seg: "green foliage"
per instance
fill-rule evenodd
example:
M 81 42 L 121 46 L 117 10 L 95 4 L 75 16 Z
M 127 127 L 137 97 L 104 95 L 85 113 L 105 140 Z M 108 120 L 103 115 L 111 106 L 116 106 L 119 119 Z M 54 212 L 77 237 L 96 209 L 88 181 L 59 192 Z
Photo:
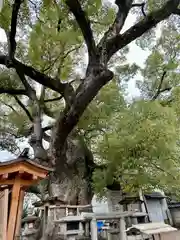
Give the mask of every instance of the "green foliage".
M 115 80 L 114 80 L 102 89 L 95 99 L 89 106 L 86 110 L 79 122 L 78 125 L 78 130 L 79 128 L 83 132 L 86 139 L 87 140 L 92 140 L 96 141 L 96 137 L 100 135 L 108 128 L 108 124 L 109 124 L 107 120 L 111 117 L 111 115 L 121 111 L 121 110 L 125 104 L 125 101 L 119 88 Z
M 19 87 L 23 87 L 17 75 L 14 70 L 10 70 L 2 68 L 0 70 L 0 87 L 15 88 L 15 89 Z
M 171 24 L 167 29 L 166 25 L 162 30 L 162 36 L 158 39 L 156 44 L 151 53 L 147 59 L 145 63 L 145 67 L 140 71 L 143 77 L 143 81 L 137 81 L 137 85 L 140 90 L 142 95 L 147 98 L 151 98 L 156 95 L 156 94 L 160 85 L 160 91 L 163 93 L 158 95 L 158 98 L 162 98 L 167 97 L 167 93 L 166 89 L 171 89 L 179 84 L 180 80 L 179 70 L 180 70 L 179 58 L 180 44 L 180 35 L 174 27 Z M 165 76 L 163 79 L 162 84 L 161 82 L 164 72 L 166 72 Z
M 0 27 L 4 29 L 6 31 L 8 31 L 10 24 L 11 19 L 11 15 L 12 9 L 10 5 L 10 1 L 9 0 L 5 0 L 3 6 L 3 7 L 0 13 Z
M 164 3 L 166 3 L 166 0 L 148 0 L 148 4 L 147 4 L 149 12 L 153 12 L 151 11 L 158 9 L 163 6 Z
M 151 187 L 161 187 L 165 185 L 172 186 L 168 184 L 175 178 L 178 184 L 178 173 L 177 166 L 179 166 L 179 147 L 178 143 L 179 137 L 179 127 L 175 111 L 169 107 L 163 107 L 157 102 L 150 102 L 138 101 L 127 107 L 125 107 L 123 111 L 113 114 L 108 123 L 109 127 L 101 138 L 97 142 L 97 146 L 96 150 L 99 156 L 107 167 L 107 170 L 97 170 L 94 175 L 94 182 L 96 190 L 102 194 L 102 190 L 104 190 L 106 185 L 112 183 L 113 179 L 118 180 L 125 191 L 131 191 L 136 190 L 140 187 L 148 188 Z M 168 170 L 172 175 L 172 176 L 168 174 Z

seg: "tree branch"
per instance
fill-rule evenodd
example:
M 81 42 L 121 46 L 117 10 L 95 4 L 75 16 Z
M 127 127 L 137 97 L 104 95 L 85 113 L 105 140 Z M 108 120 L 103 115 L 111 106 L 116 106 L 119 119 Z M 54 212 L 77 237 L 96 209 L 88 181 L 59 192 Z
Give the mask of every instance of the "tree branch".
M 156 93 L 153 97 L 152 100 L 156 100 L 157 98 L 160 94 L 162 90 L 161 90 L 164 79 L 167 73 L 167 72 L 165 69 L 160 80 L 160 82 Z
M 101 88 L 114 77 L 112 71 L 108 70 L 105 70 L 92 79 L 92 76 L 90 75 L 83 81 L 77 89 L 76 92 L 76 96 L 73 100 L 72 104 L 70 106 L 66 106 L 66 107 L 57 120 L 54 135 L 52 140 L 53 151 L 55 151 L 52 155 L 57 157 L 58 158 L 59 158 L 64 146 L 66 139 L 70 132 L 71 132 L 78 122 L 84 111 L 88 105 L 96 95 Z M 64 167 L 66 164 L 62 162 L 62 164 L 65 164 Z M 58 164 L 58 162 L 55 163 Z
M 53 123 L 52 125 L 49 125 L 43 128 L 43 132 L 50 130 L 54 127 Z
M 94 59 L 97 55 L 97 49 L 93 35 L 90 23 L 90 21 L 87 16 L 86 14 L 81 7 L 81 6 L 78 0 L 67 0 L 65 1 L 70 10 L 73 14 L 81 30 L 87 46 L 90 59 L 94 60 Z
M 115 36 L 120 32 L 124 25 L 124 23 L 126 19 L 132 4 L 132 1 L 128 1 L 116 0 L 115 3 L 116 4 L 118 8 L 118 13 L 117 11 L 116 17 L 112 25 L 109 29 L 105 34 L 104 36 L 106 39 L 110 37 Z
M 32 101 L 37 101 L 37 97 L 35 91 L 30 85 L 26 79 L 23 73 L 19 68 L 16 68 L 16 71 L 19 77 L 27 92 L 27 94 Z
M 47 160 L 47 153 L 43 146 L 42 142 L 43 138 L 42 121 L 41 116 L 42 118 L 42 111 L 41 107 L 40 102 L 37 97 L 36 94 L 35 90 L 33 89 L 26 79 L 23 72 L 21 72 L 21 69 L 17 68 L 16 67 L 16 71 L 20 78 L 23 84 L 27 90 L 27 94 L 32 102 L 33 104 L 32 112 L 33 132 L 29 141 L 29 143 L 33 149 L 35 158 L 39 158 L 45 160 Z
M 141 36 L 146 32 L 157 25 L 160 22 L 168 18 L 175 10 L 179 4 L 180 0 L 170 0 L 166 3 L 165 3 L 163 7 L 149 14 L 143 19 L 127 30 L 125 33 L 117 35 L 118 36 L 113 37 L 106 42 L 106 45 L 108 60 L 112 57 L 113 53 L 114 54 L 121 49 L 126 46 L 131 42 Z
M 27 91 L 24 89 L 18 89 L 8 88 L 0 87 L 0 94 L 4 94 L 15 95 L 27 95 Z
M 7 103 L 2 100 L 0 100 L 0 102 L 9 108 L 14 112 L 19 115 L 19 114 L 14 108 L 14 107 Z
M 175 181 L 176 179 L 177 178 L 168 171 L 166 171 L 162 168 L 157 165 L 153 162 L 150 163 L 154 166 L 154 167 L 162 172 L 166 173 L 167 174 L 173 178 Z
M 44 100 L 45 103 L 50 102 L 58 101 L 62 99 L 62 96 L 59 97 L 50 99 L 48 99 Z
M 14 97 L 16 101 L 26 114 L 31 122 L 33 122 L 33 119 L 30 113 L 26 107 L 19 99 L 17 96 L 14 96 Z
M 18 15 L 20 8 L 20 6 L 23 1 L 21 0 L 15 0 L 13 4 L 12 14 L 11 21 L 11 28 L 9 33 L 8 34 L 8 42 L 9 40 L 8 44 L 9 58 L 10 62 L 13 58 L 14 59 L 15 52 L 16 48 L 16 39 L 15 41 L 16 33 L 17 23 Z
M 44 132 L 43 133 L 43 139 L 48 142 L 51 142 L 51 136 L 50 136 Z
M 106 65 L 108 61 L 107 57 L 106 44 L 107 40 L 118 35 L 122 29 L 124 25 L 124 23 L 126 19 L 132 4 L 132 0 L 125 1 L 120 0 L 116 0 L 115 3 L 117 5 L 118 9 L 116 16 L 116 17 L 113 23 L 105 33 L 98 45 L 99 50 L 101 50 L 101 61 L 104 66 L 104 64 Z
M 145 9 L 144 11 L 145 5 L 147 3 L 144 2 L 142 3 L 138 3 L 132 4 L 132 8 L 135 7 L 141 7 L 141 10 L 144 17 L 146 17 Z
M 23 73 L 27 76 L 39 83 L 61 94 L 64 96 L 65 91 L 68 86 L 68 84 L 66 83 L 61 83 L 60 80 L 56 79 L 54 79 L 42 73 L 30 66 L 24 64 L 15 59 L 14 59 L 11 65 L 7 67 L 14 68 L 18 68 Z M 7 66 L 8 57 L 4 55 L 0 55 L 0 64 L 3 65 Z

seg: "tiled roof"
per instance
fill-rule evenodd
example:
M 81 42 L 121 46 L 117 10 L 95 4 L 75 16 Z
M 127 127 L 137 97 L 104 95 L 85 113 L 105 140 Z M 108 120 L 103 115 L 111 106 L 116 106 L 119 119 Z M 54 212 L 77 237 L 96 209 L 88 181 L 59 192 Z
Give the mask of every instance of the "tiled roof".
M 162 199 L 166 197 L 164 196 L 159 192 L 153 192 L 149 194 L 147 194 L 143 195 L 147 198 L 152 199 Z

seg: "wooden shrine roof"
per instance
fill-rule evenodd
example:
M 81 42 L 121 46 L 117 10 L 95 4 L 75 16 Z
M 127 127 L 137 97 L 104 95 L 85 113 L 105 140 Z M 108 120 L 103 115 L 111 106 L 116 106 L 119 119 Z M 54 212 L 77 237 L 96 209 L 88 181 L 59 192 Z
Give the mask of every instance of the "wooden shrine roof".
M 15 159 L 8 161 L 0 162 L 0 178 L 9 179 L 14 179 L 14 175 L 21 174 L 21 178 L 27 180 L 33 178 L 31 177 L 38 179 L 44 179 L 47 175 L 48 173 L 53 171 L 53 169 L 43 166 L 39 164 L 32 160 L 20 157 L 20 158 Z
M 34 161 L 30 159 L 19 157 L 21 158 L 12 159 L 12 160 L 0 162 L 0 169 L 2 165 L 3 166 L 6 166 L 15 164 L 20 163 L 26 163 L 30 165 L 34 166 L 40 169 L 42 169 L 48 171 L 53 171 L 53 169 L 51 168 L 49 168 L 40 164 L 39 164 Z

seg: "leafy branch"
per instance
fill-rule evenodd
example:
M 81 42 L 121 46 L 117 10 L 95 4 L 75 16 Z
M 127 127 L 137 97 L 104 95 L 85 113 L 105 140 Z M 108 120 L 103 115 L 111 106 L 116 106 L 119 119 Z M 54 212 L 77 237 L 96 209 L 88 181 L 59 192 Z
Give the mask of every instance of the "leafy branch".
M 169 172 L 170 171 L 165 170 L 153 162 L 151 162 L 151 166 L 152 165 L 157 169 L 164 173 L 168 174 L 170 176 L 175 180 L 177 180 L 175 176 Z
M 67 51 L 62 57 L 58 55 L 50 65 L 43 70 L 43 72 L 46 72 L 51 69 L 58 60 L 59 60 L 60 58 L 62 63 L 69 55 L 71 53 L 77 50 L 82 46 L 80 45 L 81 46 L 77 46 Z
M 90 59 L 93 60 L 97 55 L 97 49 L 93 35 L 93 33 L 91 27 L 90 21 L 87 16 L 86 14 L 83 10 L 81 6 L 81 5 L 78 0 L 72 0 L 74 1 L 68 0 L 65 1 L 70 10 L 73 14 L 81 30 L 87 46 Z
M 161 90 L 164 79 L 167 73 L 167 71 L 164 71 L 160 80 L 160 82 L 156 93 L 153 97 L 152 100 L 158 99 L 157 98 L 160 94 L 162 91 L 163 90 Z
M 19 61 L 15 59 L 14 59 L 11 65 L 7 67 L 18 69 L 17 68 L 21 70 L 24 74 L 25 75 L 29 77 L 39 83 L 61 94 L 64 96 L 65 95 L 65 91 L 68 86 L 69 85 L 65 83 L 61 83 L 60 80 L 52 78 L 37 70 L 32 67 L 22 63 Z M 7 65 L 8 57 L 5 55 L 0 55 L 0 64 L 5 66 Z
M 161 78 L 160 81 L 156 94 L 153 96 L 152 101 L 157 99 L 160 94 L 166 91 L 170 91 L 171 89 L 171 87 L 167 87 L 162 89 L 162 85 L 164 80 L 167 73 L 167 72 L 168 71 L 164 70 Z

